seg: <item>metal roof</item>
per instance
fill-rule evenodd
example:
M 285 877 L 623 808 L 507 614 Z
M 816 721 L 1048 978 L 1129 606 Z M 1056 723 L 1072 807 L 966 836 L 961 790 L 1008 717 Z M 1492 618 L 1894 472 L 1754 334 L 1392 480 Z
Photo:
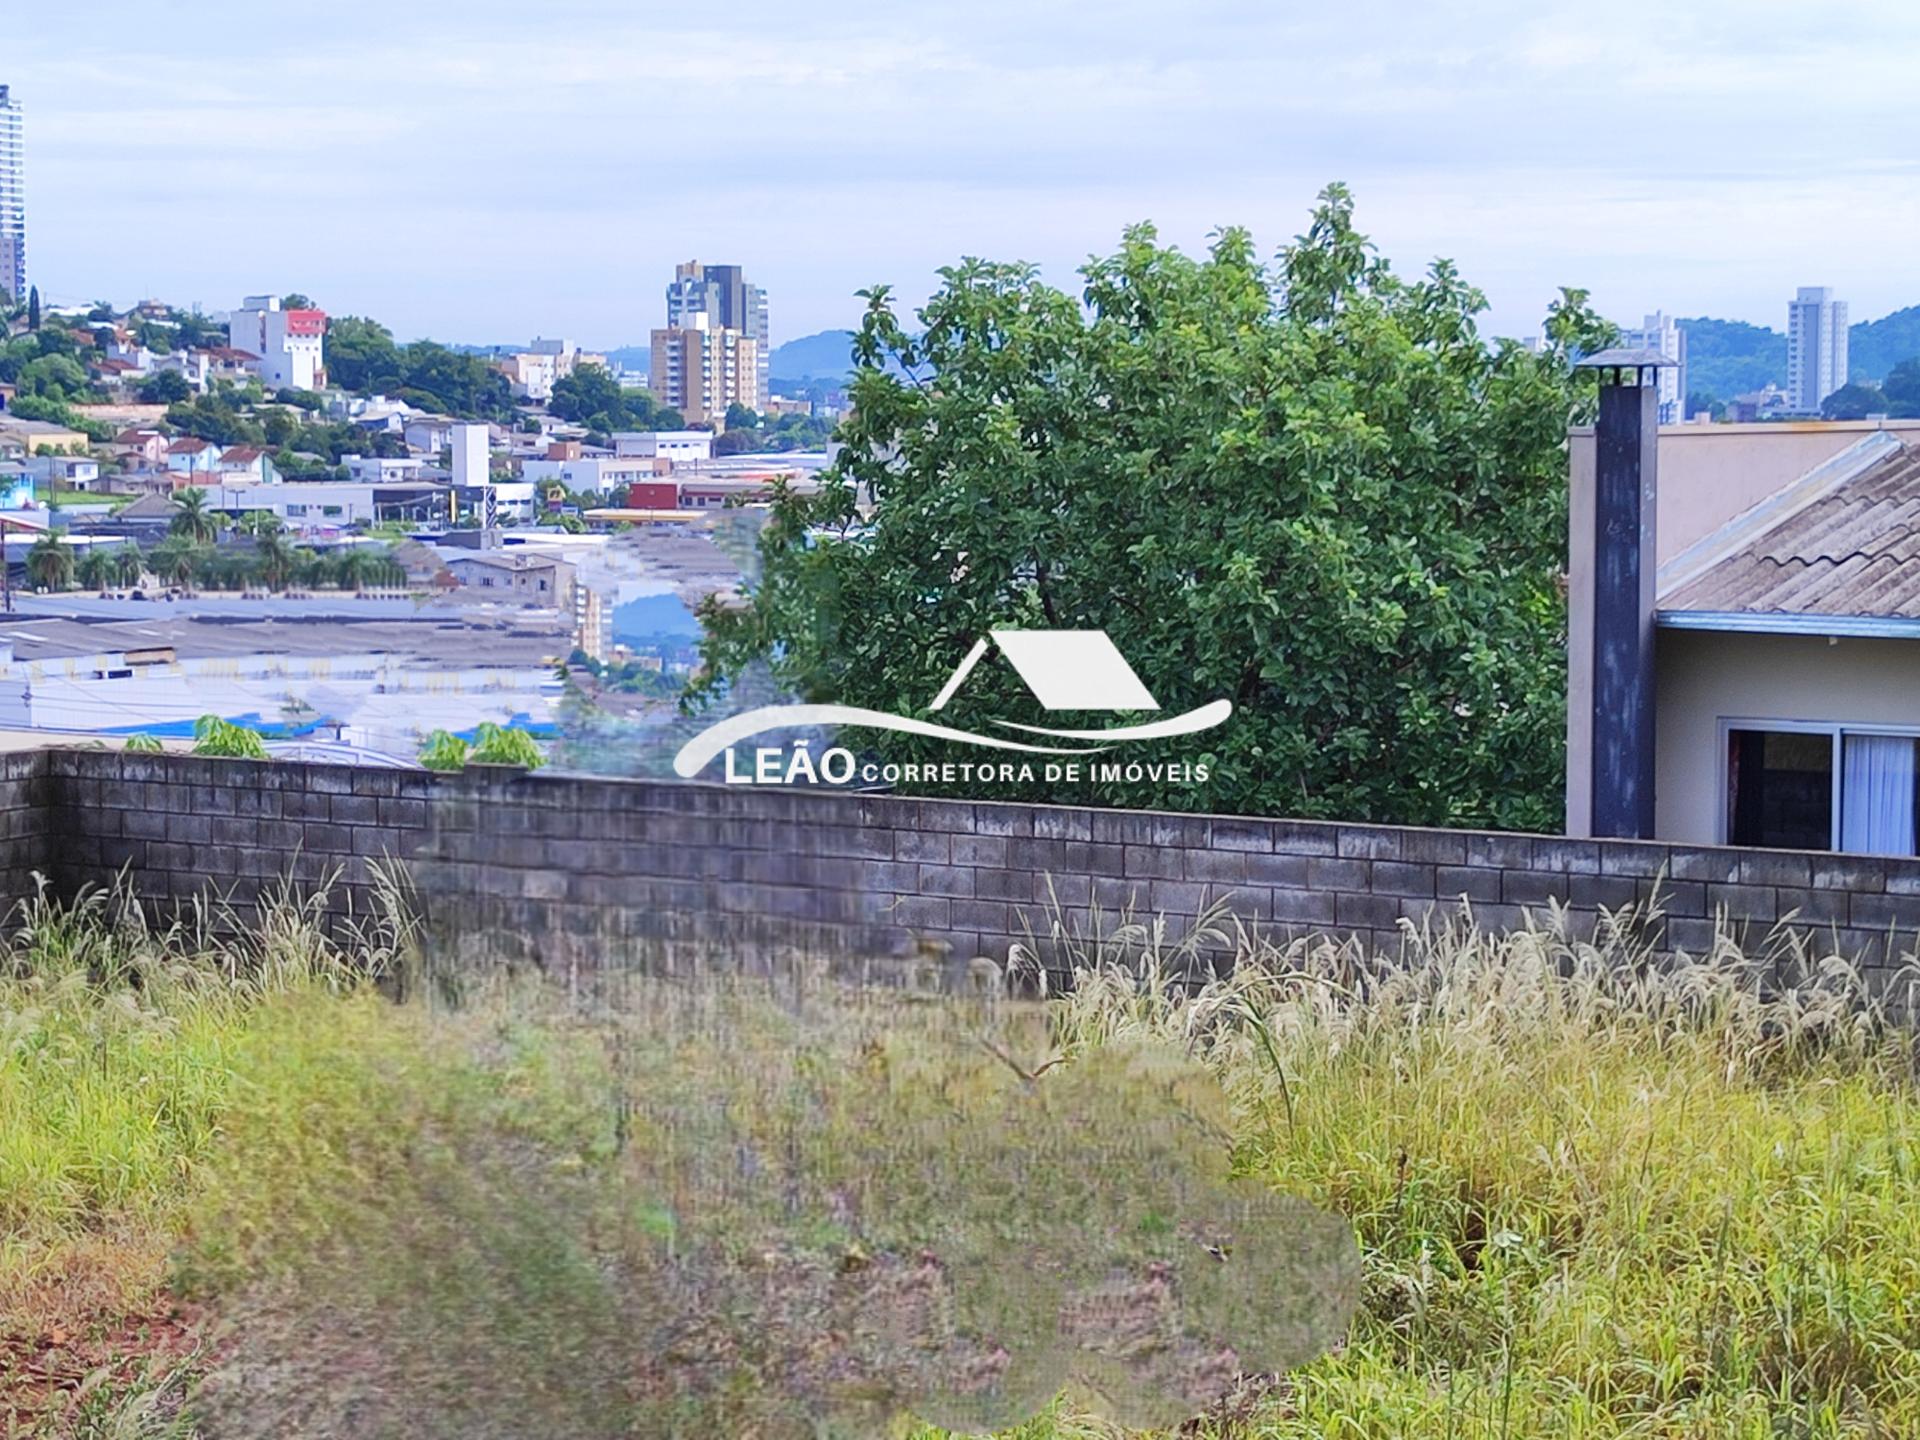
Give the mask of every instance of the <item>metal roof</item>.
M 1584 357 L 1575 363 L 1577 368 L 1675 368 L 1679 363 L 1658 349 L 1614 347 Z
M 1895 444 L 1876 462 L 1811 491 L 1802 503 L 1747 536 L 1726 555 L 1678 584 L 1658 601 L 1663 626 L 1700 628 L 1708 615 L 1727 621 L 1711 628 L 1754 628 L 1739 618 L 1764 615 L 1801 617 L 1814 629 L 1821 620 L 1869 617 L 1882 620 L 1920 620 L 1920 447 Z

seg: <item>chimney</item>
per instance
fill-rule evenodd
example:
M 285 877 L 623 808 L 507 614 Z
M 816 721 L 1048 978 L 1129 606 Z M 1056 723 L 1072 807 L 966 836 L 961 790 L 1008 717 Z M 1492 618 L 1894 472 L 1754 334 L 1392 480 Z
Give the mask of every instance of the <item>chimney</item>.
M 1653 839 L 1655 815 L 1655 679 L 1654 675 L 1658 410 L 1658 369 L 1675 363 L 1657 349 L 1608 349 L 1578 362 L 1599 373 L 1599 411 L 1595 431 L 1591 724 L 1591 835 Z

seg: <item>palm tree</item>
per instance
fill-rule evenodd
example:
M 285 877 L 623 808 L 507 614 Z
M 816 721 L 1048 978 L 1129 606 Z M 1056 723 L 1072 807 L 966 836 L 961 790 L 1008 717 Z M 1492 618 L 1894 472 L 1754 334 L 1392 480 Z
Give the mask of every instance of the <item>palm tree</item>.
M 181 535 L 175 533 L 159 544 L 152 553 L 151 562 L 154 572 L 162 579 L 184 586 L 188 585 L 200 567 L 205 552 L 203 547 Z
M 172 499 L 177 511 L 171 518 L 169 528 L 172 535 L 181 536 L 192 542 L 209 543 L 216 537 L 218 526 L 217 518 L 207 505 L 206 491 L 198 487 L 189 487 L 178 491 Z
M 258 573 L 269 589 L 282 589 L 296 569 L 299 557 L 282 532 L 276 528 L 259 533 L 256 540 L 257 551 L 256 564 Z
M 110 575 L 115 582 L 123 586 L 137 585 L 146 568 L 142 553 L 137 545 L 130 543 L 108 553 Z
M 80 559 L 76 568 L 76 574 L 81 587 L 90 590 L 105 590 L 112 584 L 115 567 L 114 559 L 111 553 L 97 546 L 91 546 Z
M 369 574 L 371 557 L 358 546 L 343 549 L 335 562 L 336 583 L 343 589 L 350 586 L 357 592 L 364 588 Z
M 29 550 L 25 563 L 28 576 L 33 583 L 43 589 L 54 590 L 65 589 L 71 581 L 74 570 L 73 551 L 55 534 L 47 533 L 42 535 Z
M 239 520 L 238 527 L 242 532 L 257 539 L 266 535 L 279 532 L 282 528 L 281 521 L 272 511 L 264 509 L 256 509 L 245 512 Z

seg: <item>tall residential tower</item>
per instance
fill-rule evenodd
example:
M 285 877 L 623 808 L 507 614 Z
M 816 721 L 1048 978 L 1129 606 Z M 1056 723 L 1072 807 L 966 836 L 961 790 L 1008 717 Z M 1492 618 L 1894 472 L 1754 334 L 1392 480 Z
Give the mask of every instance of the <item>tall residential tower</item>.
M 1817 413 L 1826 397 L 1849 382 L 1848 306 L 1825 287 L 1801 287 L 1789 307 L 1788 395 L 1790 408 L 1799 413 Z
M 23 106 L 10 94 L 10 86 L 0 83 L 0 290 L 16 300 L 25 300 L 28 291 L 24 189 Z
M 732 330 L 753 343 L 756 386 L 741 402 L 763 412 L 769 400 L 770 352 L 767 297 L 764 290 L 748 281 L 741 266 L 734 265 L 705 265 L 695 260 L 676 266 L 674 280 L 667 290 L 667 330 L 695 329 L 693 317 L 704 314 L 709 331 Z

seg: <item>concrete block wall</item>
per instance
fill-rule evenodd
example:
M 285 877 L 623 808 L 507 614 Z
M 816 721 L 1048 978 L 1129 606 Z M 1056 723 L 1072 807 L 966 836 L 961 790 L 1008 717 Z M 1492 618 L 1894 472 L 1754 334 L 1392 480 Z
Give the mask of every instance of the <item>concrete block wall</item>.
M 309 886 L 337 873 L 334 906 L 366 908 L 374 863 L 385 855 L 408 861 L 437 934 L 553 969 L 588 969 L 627 954 L 745 957 L 772 951 L 842 957 L 901 955 L 932 942 L 959 964 L 979 953 L 1003 960 L 1013 942 L 1046 936 L 1055 917 L 1082 936 L 1124 912 L 1164 916 L 1176 936 L 1217 901 L 1270 935 L 1352 937 L 1391 951 L 1401 944 L 1400 924 L 1468 903 L 1487 928 L 1511 928 L 1553 901 L 1590 925 L 1598 911 L 1646 901 L 1658 885 L 1667 947 L 1703 951 L 1722 916 L 1757 940 L 1787 916 L 1891 982 L 1920 930 L 1920 860 L 1232 817 L 1131 812 L 469 770 L 464 775 L 69 750 L 9 758 L 1 782 L 29 814 L 8 820 L 9 876 L 37 862 L 64 892 L 127 868 L 142 894 L 181 901 L 214 886 L 244 904 L 282 875 Z

